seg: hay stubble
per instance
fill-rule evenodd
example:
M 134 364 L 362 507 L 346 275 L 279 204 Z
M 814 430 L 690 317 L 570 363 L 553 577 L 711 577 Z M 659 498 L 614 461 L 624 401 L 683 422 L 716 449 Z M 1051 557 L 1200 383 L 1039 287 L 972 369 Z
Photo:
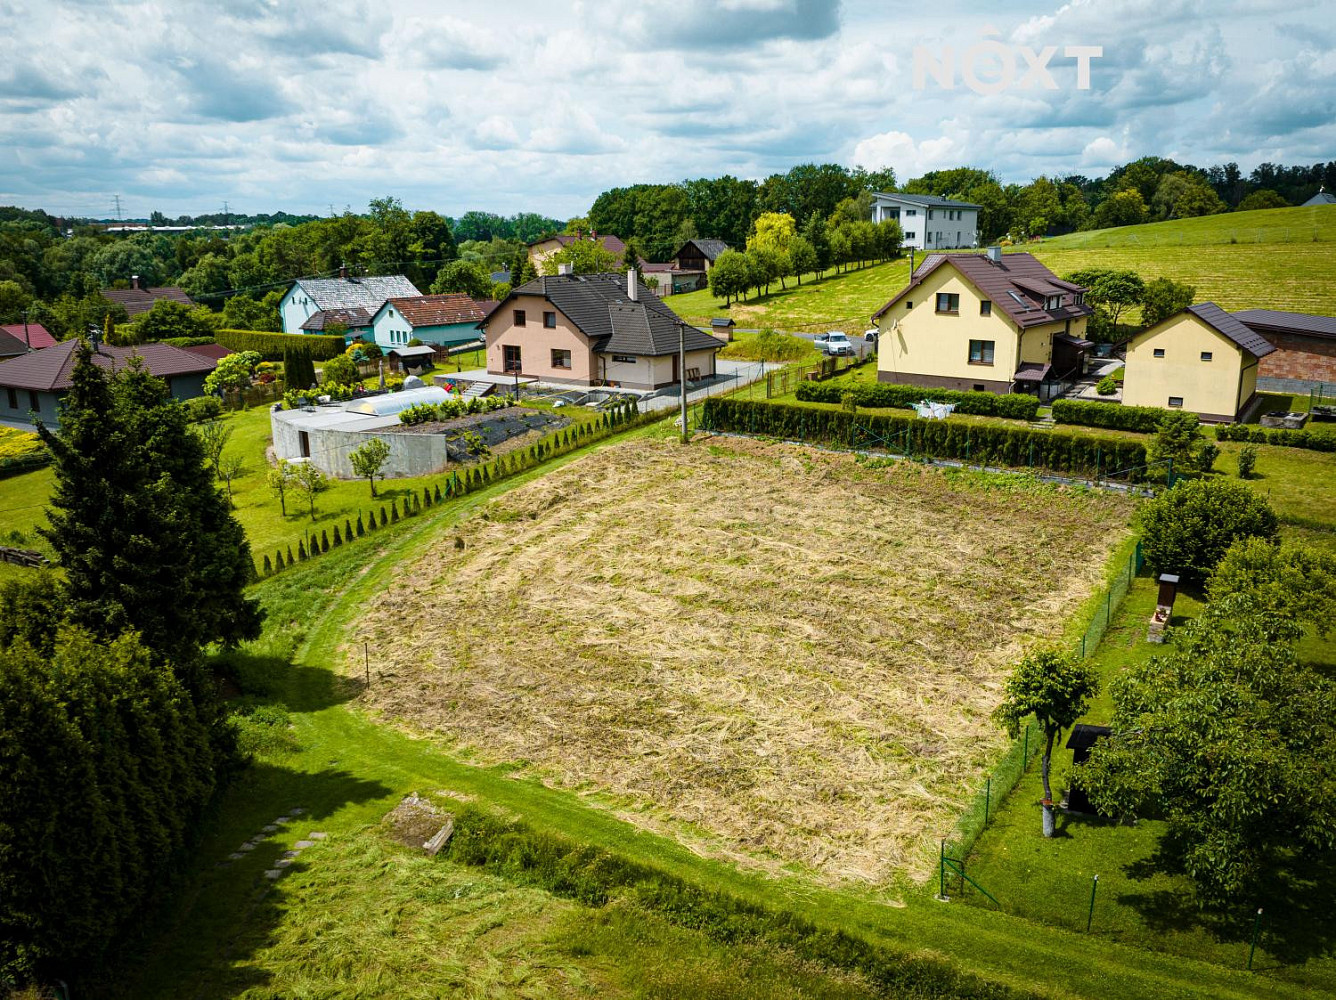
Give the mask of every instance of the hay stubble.
M 388 676 L 365 696 L 390 718 L 440 735 L 484 761 L 524 761 L 550 782 L 613 796 L 634 821 L 675 835 L 696 849 L 775 869 L 795 866 L 826 879 L 885 883 L 899 872 L 917 873 L 934 837 L 946 829 L 1004 743 L 989 718 L 1008 664 L 1025 645 L 1051 635 L 1095 584 L 1128 512 L 1120 499 L 988 484 L 907 464 L 868 470 L 849 458 L 782 445 L 730 440 L 689 447 L 641 441 L 603 450 L 506 494 L 473 519 L 462 550 L 449 534 L 406 564 L 357 629 L 370 637 Z

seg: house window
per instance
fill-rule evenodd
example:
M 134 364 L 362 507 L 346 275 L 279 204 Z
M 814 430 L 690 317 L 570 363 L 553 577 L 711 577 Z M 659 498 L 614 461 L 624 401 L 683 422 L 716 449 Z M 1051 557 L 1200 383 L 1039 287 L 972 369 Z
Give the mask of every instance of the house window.
M 930 232 L 925 232 L 925 244 L 931 244 L 933 241 L 933 234 Z
M 556 313 L 552 311 L 545 311 L 543 317 L 544 327 L 547 328 L 553 329 L 557 327 Z
M 571 369 L 571 350 L 551 349 L 551 364 L 552 368 Z
M 927 218 L 931 221 L 934 217 L 934 210 L 928 209 Z
M 1200 360 L 1204 362 L 1208 362 L 1212 360 L 1213 354 L 1209 351 L 1204 351 L 1200 353 Z
M 519 345 L 503 345 L 503 350 L 504 372 L 522 372 L 521 349 Z
M 1168 407 L 1183 407 L 1183 397 L 1172 396 L 1168 398 Z
M 972 384 L 972 391 L 980 392 L 985 391 L 985 386 L 982 384 Z
M 1161 348 L 1153 349 L 1153 358 L 1165 358 L 1165 349 Z
M 906 300 L 906 307 L 907 311 L 912 309 L 913 305 L 913 300 Z
M 904 213 L 906 217 L 914 217 L 918 214 L 916 209 L 907 209 Z
M 959 295 L 954 293 L 938 293 L 936 297 L 936 312 L 941 313 L 958 314 L 959 308 Z
M 29 402 L 29 409 L 32 411 L 40 412 L 41 407 L 39 397 L 35 391 L 30 390 L 28 394 Z
M 994 361 L 994 355 L 995 341 L 969 340 L 969 363 L 974 364 L 992 365 Z
M 638 358 L 634 356 L 620 355 L 613 355 L 611 360 L 615 363 L 628 364 L 635 364 L 638 362 Z
M 7 388 L 8 403 L 9 409 L 18 409 L 18 404 L 17 393 L 15 389 L 11 387 Z
M 524 310 L 517 309 L 513 311 L 513 324 L 516 326 L 526 326 L 526 315 Z
M 992 303 L 988 300 L 982 300 L 980 303 L 980 316 L 990 316 L 992 311 Z

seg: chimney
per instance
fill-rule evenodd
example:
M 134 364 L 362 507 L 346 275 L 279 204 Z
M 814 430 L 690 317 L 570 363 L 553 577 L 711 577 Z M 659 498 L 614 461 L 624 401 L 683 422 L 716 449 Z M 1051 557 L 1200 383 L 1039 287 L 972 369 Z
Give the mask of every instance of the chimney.
M 338 276 L 340 279 L 347 280 L 349 276 L 348 266 L 345 263 L 340 265 L 338 272 Z
M 138 290 L 147 290 L 146 282 L 142 278 L 140 275 L 136 274 L 131 276 L 131 288 Z
M 1002 256 L 1001 247 L 997 245 L 987 247 L 987 256 L 990 261 L 997 264 L 1001 263 Z
M 627 294 L 629 299 L 634 302 L 638 300 L 638 283 L 636 270 L 633 267 L 627 270 Z
M 567 262 L 558 264 L 558 276 L 573 276 L 573 264 Z

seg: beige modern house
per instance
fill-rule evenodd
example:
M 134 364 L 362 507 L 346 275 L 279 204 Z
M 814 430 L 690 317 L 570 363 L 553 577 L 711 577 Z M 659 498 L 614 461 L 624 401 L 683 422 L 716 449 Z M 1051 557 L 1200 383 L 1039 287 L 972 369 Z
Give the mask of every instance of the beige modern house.
M 1084 287 L 1061 280 L 1029 253 L 1002 254 L 994 247 L 987 254 L 967 253 L 929 254 L 913 273 L 910 283 L 871 318 L 879 329 L 878 380 L 883 382 L 999 393 L 1030 392 L 1049 399 L 1081 373 L 1084 354 L 1092 344 L 1083 338 L 1092 308 L 1084 303 Z
M 723 345 L 720 340 L 680 321 L 631 271 L 625 276 L 607 273 L 583 275 L 567 273 L 539 277 L 512 291 L 488 316 L 483 324 L 488 372 L 553 383 L 589 386 L 605 385 L 638 390 L 653 390 L 681 382 L 683 374 L 688 382 L 715 375 L 715 355 Z M 685 339 L 685 373 L 680 368 L 679 345 Z
M 1208 421 L 1227 422 L 1240 418 L 1256 394 L 1259 360 L 1277 349 L 1260 334 L 1212 302 L 1197 304 L 1139 333 L 1128 344 L 1123 386 L 1123 404 L 1189 410 Z
M 626 245 L 619 237 L 608 235 L 599 236 L 595 231 L 588 234 L 574 235 L 563 234 L 547 237 L 528 244 L 528 252 L 530 260 L 537 272 L 542 273 L 548 260 L 552 255 L 581 240 L 595 241 L 621 261 L 626 250 Z

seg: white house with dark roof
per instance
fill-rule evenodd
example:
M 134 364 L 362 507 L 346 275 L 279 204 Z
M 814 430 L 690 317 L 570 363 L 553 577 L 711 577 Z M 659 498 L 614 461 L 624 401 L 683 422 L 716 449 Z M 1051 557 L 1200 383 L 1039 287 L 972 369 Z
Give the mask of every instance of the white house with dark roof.
M 904 234 L 903 246 L 919 249 L 935 250 L 976 247 L 979 243 L 978 216 L 981 206 L 930 195 L 920 195 L 880 192 L 875 192 L 873 196 L 872 219 L 874 223 L 890 220 L 898 221 Z
M 320 313 L 339 311 L 347 315 L 362 316 L 354 310 L 363 310 L 367 321 L 376 314 L 389 298 L 421 297 L 421 293 L 404 275 L 370 276 L 349 276 L 346 269 L 341 269 L 339 277 L 330 279 L 297 279 L 278 303 L 284 332 L 289 333 L 317 332 L 324 329 L 324 320 L 330 317 L 316 317 Z
M 489 373 L 553 383 L 588 386 L 609 385 L 636 390 L 652 390 L 679 383 L 684 375 L 688 383 L 715 375 L 715 356 L 724 343 L 684 322 L 630 272 L 625 276 L 609 273 L 578 275 L 568 273 L 540 277 L 517 288 L 490 312 L 483 323 Z M 679 344 L 685 340 L 685 373 L 680 365 Z

